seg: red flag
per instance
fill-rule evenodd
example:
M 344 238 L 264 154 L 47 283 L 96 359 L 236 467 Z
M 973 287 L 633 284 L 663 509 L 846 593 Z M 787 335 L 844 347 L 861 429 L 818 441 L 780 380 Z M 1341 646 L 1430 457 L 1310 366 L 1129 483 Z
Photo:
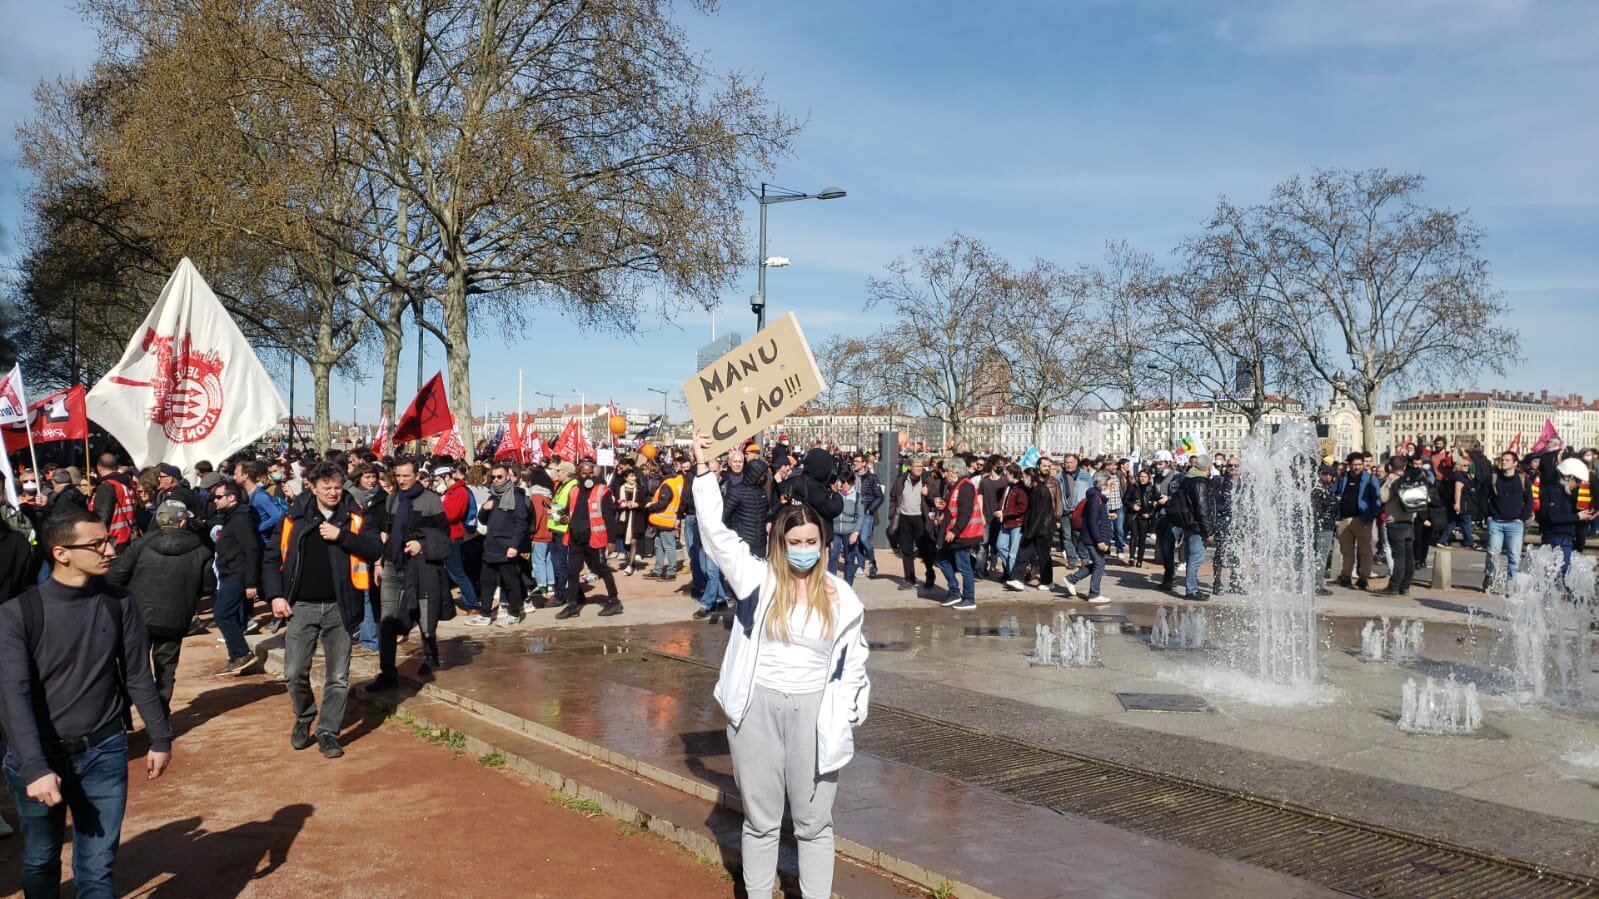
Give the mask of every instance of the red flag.
M 508 429 L 495 454 L 493 461 L 500 462 L 509 459 L 513 461 L 521 461 L 522 453 L 522 440 L 517 416 L 508 416 Z
M 1522 433 L 1518 432 L 1509 445 L 1507 452 L 1515 453 L 1519 454 L 1522 441 Z
M 393 447 L 393 438 L 387 413 L 384 413 L 380 421 L 377 433 L 372 442 L 371 449 L 375 456 L 381 459 L 391 455 Z
M 1530 454 L 1537 455 L 1543 452 L 1551 440 L 1557 439 L 1559 435 L 1553 425 L 1551 420 L 1546 419 L 1540 436 L 1530 449 Z
M 442 457 L 446 456 L 455 459 L 464 459 L 467 449 L 458 428 L 452 425 L 449 430 L 441 434 L 434 447 L 433 454 Z
M 41 443 L 82 440 L 88 435 L 88 422 L 85 404 L 85 386 L 79 385 L 45 396 L 31 405 L 28 412 L 34 444 Z M 28 447 L 28 436 L 20 425 L 8 425 L 3 429 L 6 452 L 13 452 Z
M 396 424 L 392 439 L 395 444 L 414 440 L 420 440 L 450 430 L 456 422 L 451 414 L 441 372 L 435 374 L 421 389 Z
M 564 428 L 554 447 L 554 452 L 564 460 L 571 461 L 593 457 L 593 449 L 579 421 L 575 419 L 570 419 Z

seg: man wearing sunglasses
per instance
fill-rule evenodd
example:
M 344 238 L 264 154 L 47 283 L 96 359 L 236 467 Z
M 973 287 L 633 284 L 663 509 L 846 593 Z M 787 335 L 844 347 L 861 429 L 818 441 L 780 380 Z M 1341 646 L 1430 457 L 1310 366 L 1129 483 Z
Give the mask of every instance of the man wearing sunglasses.
M 105 580 L 116 550 L 104 524 L 92 512 L 74 511 L 46 521 L 40 538 L 53 563 L 50 578 L 0 608 L 0 712 L 6 737 L 5 777 L 20 817 L 23 836 L 22 882 L 25 895 L 57 895 L 61 878 L 60 853 L 71 808 L 73 879 L 78 896 L 114 896 L 113 869 L 128 791 L 127 737 L 123 725 L 126 694 L 138 708 L 151 743 L 146 765 L 147 779 L 160 777 L 171 761 L 172 731 L 151 673 L 146 625 L 131 595 Z

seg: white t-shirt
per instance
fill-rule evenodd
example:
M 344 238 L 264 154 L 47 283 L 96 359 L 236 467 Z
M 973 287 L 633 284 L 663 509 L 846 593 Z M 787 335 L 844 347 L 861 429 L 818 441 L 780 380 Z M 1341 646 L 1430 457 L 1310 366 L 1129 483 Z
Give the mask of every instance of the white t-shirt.
M 758 686 L 783 693 L 809 693 L 821 691 L 825 686 L 833 645 L 832 637 L 824 634 L 821 616 L 805 606 L 794 606 L 789 616 L 790 643 L 766 634 L 764 627 L 758 632 L 760 643 L 754 679 Z

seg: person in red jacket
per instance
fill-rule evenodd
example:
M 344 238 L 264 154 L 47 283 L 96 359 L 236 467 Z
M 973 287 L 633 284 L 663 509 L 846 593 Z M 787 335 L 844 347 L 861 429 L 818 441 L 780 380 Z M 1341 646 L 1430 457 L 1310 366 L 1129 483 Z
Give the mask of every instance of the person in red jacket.
M 471 502 L 470 492 L 454 467 L 446 464 L 437 466 L 434 470 L 435 479 L 434 488 L 441 493 L 442 503 L 449 528 L 450 552 L 445 567 L 448 578 L 460 591 L 460 607 L 465 611 L 478 612 L 480 608 L 475 588 L 466 571 L 463 558 L 463 547 L 466 523 Z

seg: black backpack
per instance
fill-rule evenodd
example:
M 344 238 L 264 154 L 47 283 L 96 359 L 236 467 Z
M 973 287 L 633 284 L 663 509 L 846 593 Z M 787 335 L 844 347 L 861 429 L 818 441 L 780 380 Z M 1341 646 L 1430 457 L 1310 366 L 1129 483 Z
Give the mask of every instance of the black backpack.
M 22 616 L 29 649 L 29 668 L 34 682 L 33 697 L 35 720 L 47 726 L 50 712 L 44 704 L 44 691 L 36 660 L 43 634 L 43 601 L 41 591 L 36 586 L 17 595 L 13 601 L 22 603 Z M 116 632 L 116 663 L 113 669 L 118 694 L 123 700 L 123 723 L 125 729 L 131 729 L 131 703 L 126 688 L 126 658 L 123 640 L 123 622 L 121 602 L 116 598 L 102 593 L 100 598 L 114 625 Z
M 1168 523 L 1174 526 L 1187 529 L 1196 526 L 1186 483 L 1187 479 L 1183 478 L 1172 492 L 1165 507 L 1165 512 Z

